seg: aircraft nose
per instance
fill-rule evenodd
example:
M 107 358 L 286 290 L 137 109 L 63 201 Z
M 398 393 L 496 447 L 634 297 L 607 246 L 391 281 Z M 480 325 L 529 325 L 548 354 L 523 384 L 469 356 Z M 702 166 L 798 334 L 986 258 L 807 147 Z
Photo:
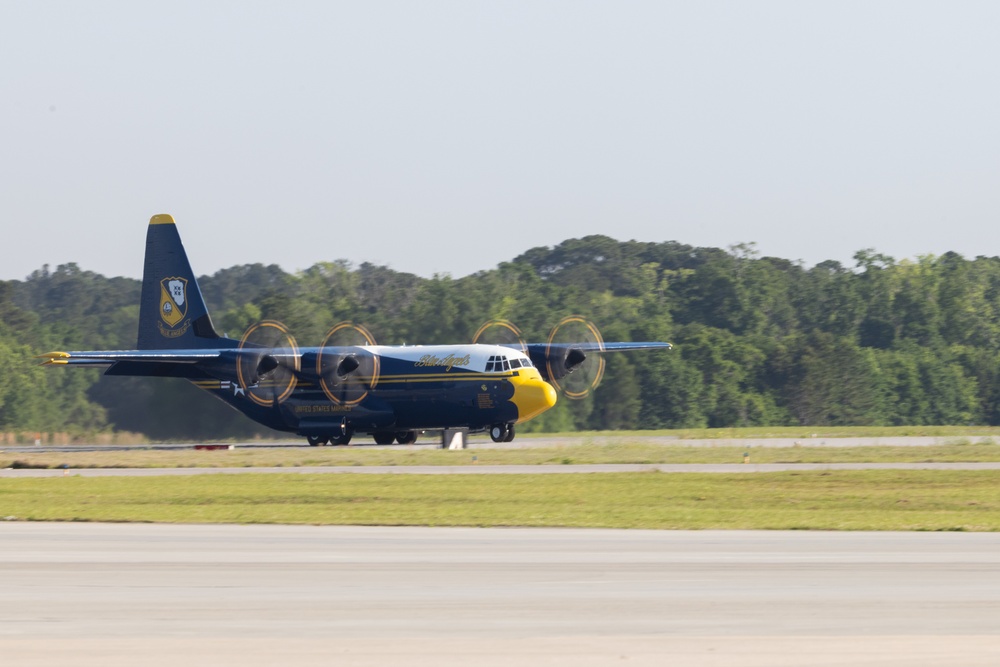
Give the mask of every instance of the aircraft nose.
M 518 424 L 527 421 L 556 405 L 557 396 L 555 389 L 539 377 L 526 379 L 522 382 L 516 383 L 512 399 L 518 410 Z

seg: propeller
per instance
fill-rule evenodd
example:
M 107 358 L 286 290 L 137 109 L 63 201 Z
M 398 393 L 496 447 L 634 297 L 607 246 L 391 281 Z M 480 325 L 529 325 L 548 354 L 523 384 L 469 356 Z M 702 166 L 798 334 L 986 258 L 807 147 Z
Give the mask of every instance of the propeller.
M 515 347 L 523 353 L 527 353 L 527 346 L 518 327 L 506 320 L 495 319 L 484 323 L 473 336 L 472 343 L 479 344 L 501 345 L 511 347 Z
M 327 397 L 336 404 L 349 405 L 360 403 L 377 384 L 380 371 L 380 361 L 378 355 L 369 347 L 377 345 L 375 339 L 365 327 L 346 320 L 332 327 L 326 336 L 316 358 L 316 372 L 320 379 L 320 384 Z
M 572 399 L 583 399 L 599 385 L 605 371 L 605 361 L 600 353 L 605 349 L 602 336 L 595 325 L 581 316 L 574 315 L 564 318 L 552 329 L 546 344 L 526 344 L 518 327 L 507 320 L 491 320 L 482 325 L 475 334 L 472 342 L 505 346 L 517 349 L 529 355 L 545 379 L 555 386 L 565 397 Z
M 294 337 L 282 323 L 266 319 L 249 327 L 242 337 L 238 348 L 237 377 L 239 385 L 252 400 L 262 406 L 269 406 L 285 401 L 295 388 L 301 364 L 301 356 Z
M 605 371 L 605 361 L 601 352 L 605 350 L 603 339 L 597 327 L 591 322 L 580 316 L 565 317 L 551 330 L 545 350 L 545 370 L 548 380 L 568 398 L 576 400 L 585 398 L 599 385 Z

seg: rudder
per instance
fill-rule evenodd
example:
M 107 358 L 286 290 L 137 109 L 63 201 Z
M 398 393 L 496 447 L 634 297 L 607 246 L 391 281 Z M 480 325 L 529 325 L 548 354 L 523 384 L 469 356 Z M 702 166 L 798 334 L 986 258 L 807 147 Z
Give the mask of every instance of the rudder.
M 216 346 L 219 336 L 215 330 L 196 279 L 190 265 L 172 216 L 159 213 L 150 219 L 147 235 L 138 332 L 137 349 L 192 349 Z

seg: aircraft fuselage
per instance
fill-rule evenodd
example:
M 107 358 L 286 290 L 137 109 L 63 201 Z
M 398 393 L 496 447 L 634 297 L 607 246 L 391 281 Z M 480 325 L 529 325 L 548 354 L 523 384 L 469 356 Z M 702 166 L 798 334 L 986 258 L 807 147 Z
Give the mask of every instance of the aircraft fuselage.
M 273 428 L 302 435 L 335 437 L 343 433 L 375 433 L 453 428 L 468 428 L 472 433 L 487 430 L 494 424 L 514 424 L 534 417 L 556 403 L 556 392 L 541 376 L 526 354 L 509 348 L 489 345 L 449 345 L 445 346 L 367 346 L 356 348 L 370 358 L 377 359 L 377 370 L 361 377 L 351 376 L 338 385 L 315 372 L 324 350 L 310 347 L 300 350 L 300 376 L 287 396 L 277 401 L 286 387 L 276 387 L 269 393 L 265 391 L 267 378 L 248 390 L 232 378 L 191 379 L 194 383 L 261 423 Z

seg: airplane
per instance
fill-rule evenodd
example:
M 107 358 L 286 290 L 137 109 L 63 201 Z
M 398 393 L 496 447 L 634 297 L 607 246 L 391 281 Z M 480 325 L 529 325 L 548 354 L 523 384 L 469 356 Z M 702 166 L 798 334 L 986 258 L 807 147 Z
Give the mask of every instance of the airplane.
M 216 331 L 171 215 L 154 215 L 148 225 L 136 350 L 50 352 L 41 356 L 44 366 L 106 367 L 105 376 L 183 377 L 262 425 L 305 437 L 310 445 L 347 445 L 356 434 L 368 434 L 380 445 L 414 443 L 420 432 L 464 428 L 470 433 L 488 432 L 494 442 L 512 442 L 516 427 L 556 405 L 558 388 L 570 400 L 585 397 L 598 385 L 604 369 L 603 353 L 672 347 L 666 342 L 604 342 L 595 326 L 581 317 L 567 317 L 554 328 L 546 343 L 524 343 L 516 326 L 503 320 L 491 321 L 479 329 L 471 344 L 437 345 L 378 345 L 367 328 L 345 321 L 332 327 L 320 347 L 300 347 L 283 323 L 267 319 L 250 326 L 239 341 L 223 336 Z

